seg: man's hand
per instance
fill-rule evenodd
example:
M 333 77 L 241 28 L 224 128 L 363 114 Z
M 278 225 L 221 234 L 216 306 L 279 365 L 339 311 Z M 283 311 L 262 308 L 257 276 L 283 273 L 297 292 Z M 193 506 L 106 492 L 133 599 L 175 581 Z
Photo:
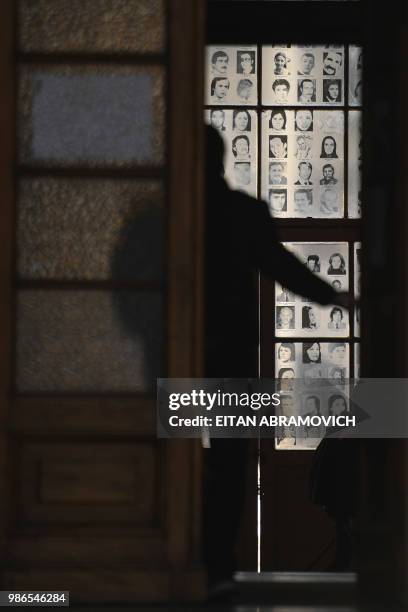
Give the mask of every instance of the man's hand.
M 338 292 L 336 295 L 334 301 L 333 299 L 333 304 L 342 307 L 346 309 L 350 309 L 353 306 L 359 306 L 359 300 L 354 298 L 351 293 L 345 292 Z

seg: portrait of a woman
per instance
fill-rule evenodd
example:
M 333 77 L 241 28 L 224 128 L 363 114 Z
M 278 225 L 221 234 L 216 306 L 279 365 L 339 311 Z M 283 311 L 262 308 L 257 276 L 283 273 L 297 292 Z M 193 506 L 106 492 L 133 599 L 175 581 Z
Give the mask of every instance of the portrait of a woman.
M 338 158 L 337 151 L 337 145 L 335 139 L 331 136 L 327 136 L 323 138 L 322 142 L 320 158 Z

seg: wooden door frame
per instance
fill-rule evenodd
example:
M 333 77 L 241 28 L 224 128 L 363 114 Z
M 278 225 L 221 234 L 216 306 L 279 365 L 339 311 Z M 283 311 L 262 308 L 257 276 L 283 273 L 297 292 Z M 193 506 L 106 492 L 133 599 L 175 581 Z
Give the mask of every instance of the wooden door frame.
M 12 511 L 11 492 L 11 470 L 9 429 L 12 377 L 14 303 L 13 298 L 14 236 L 14 203 L 15 181 L 14 177 L 15 159 L 15 132 L 14 59 L 13 55 L 14 45 L 14 1 L 4 0 L 0 5 L 0 138 L 2 145 L 0 149 L 0 190 L 1 196 L 0 221 L 0 334 L 2 346 L 0 353 L 0 498 L 2 502 L 0 506 L 0 563 L 6 558 L 8 535 L 10 528 Z
M 169 232 L 168 355 L 168 376 L 190 378 L 203 376 L 203 286 L 204 266 L 203 251 L 204 247 L 203 128 L 202 108 L 203 92 L 203 72 L 205 36 L 205 0 L 171 0 L 169 43 L 170 52 L 169 103 L 169 189 L 170 193 Z M 202 455 L 200 440 L 173 440 L 168 443 L 169 452 L 168 483 L 173 489 L 169 493 L 171 502 L 169 516 L 169 558 L 175 567 L 185 566 L 188 560 L 200 568 Z M 204 575 L 201 569 L 192 581 L 180 572 L 175 589 L 178 597 L 202 596 L 204 592 Z

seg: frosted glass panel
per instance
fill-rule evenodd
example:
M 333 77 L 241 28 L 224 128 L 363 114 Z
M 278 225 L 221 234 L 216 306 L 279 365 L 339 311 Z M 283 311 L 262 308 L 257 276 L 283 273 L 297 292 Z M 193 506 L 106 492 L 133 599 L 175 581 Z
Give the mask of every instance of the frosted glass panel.
M 362 198 L 362 112 L 357 110 L 349 111 L 349 117 L 348 121 L 349 125 L 349 136 L 348 169 L 348 216 L 351 218 L 357 218 L 361 217 Z
M 311 109 L 287 110 L 280 107 L 262 112 L 262 197 L 269 203 L 271 214 L 277 217 L 289 217 L 338 218 L 344 216 L 344 112 L 335 110 L 322 111 Z M 285 203 L 275 195 L 285 190 Z
M 354 348 L 354 379 L 358 380 L 359 379 L 361 375 L 360 370 L 360 343 L 355 343 Z
M 340 105 L 344 103 L 344 46 L 311 46 L 305 47 L 293 45 L 288 47 L 268 46 L 262 46 L 262 104 L 275 106 L 290 105 L 310 106 L 317 105 Z
M 19 0 L 19 48 L 25 52 L 163 52 L 165 37 L 164 0 L 40 0 Z
M 205 84 L 205 104 L 214 105 L 256 105 L 258 100 L 257 93 L 257 46 L 241 47 L 225 46 L 221 47 L 207 46 L 206 51 Z
M 159 296 L 145 293 L 112 293 L 103 291 L 27 291 L 18 293 L 17 368 L 17 389 L 21 392 L 85 392 L 148 391 L 153 389 L 161 368 L 162 324 L 161 300 Z
M 352 45 L 349 48 L 349 106 L 360 106 L 362 103 L 362 85 L 363 59 L 362 48 Z
M 73 67 L 57 68 L 26 68 L 22 70 L 19 83 L 19 107 L 20 117 L 19 154 L 21 162 L 42 165 L 63 165 L 82 164 L 86 166 L 128 166 L 140 164 L 161 164 L 164 159 L 164 112 L 163 71 L 157 67 L 112 69 L 104 67 L 79 68 Z
M 224 141 L 226 155 L 224 160 L 225 176 L 230 187 L 244 191 L 256 197 L 257 193 L 257 160 L 258 150 L 257 123 L 258 119 L 256 111 L 239 108 L 233 109 L 214 108 L 205 112 L 206 123 L 216 128 L 222 137 Z
M 62 279 L 105 280 L 110 278 L 132 280 L 156 280 L 162 277 L 163 242 L 162 211 L 163 193 L 161 183 L 149 180 L 102 180 L 37 178 L 20 180 L 18 192 L 18 272 L 20 277 L 26 279 Z
M 276 336 L 281 337 L 300 337 L 309 336 L 332 337 L 344 337 L 349 335 L 349 323 L 347 310 L 336 306 L 322 306 L 312 303 L 306 298 L 301 298 L 288 291 L 277 283 L 275 312 L 276 322 Z M 330 284 L 338 291 L 349 291 L 349 276 L 348 243 L 315 243 L 309 242 L 307 243 L 285 243 L 286 248 L 295 254 L 310 270 Z

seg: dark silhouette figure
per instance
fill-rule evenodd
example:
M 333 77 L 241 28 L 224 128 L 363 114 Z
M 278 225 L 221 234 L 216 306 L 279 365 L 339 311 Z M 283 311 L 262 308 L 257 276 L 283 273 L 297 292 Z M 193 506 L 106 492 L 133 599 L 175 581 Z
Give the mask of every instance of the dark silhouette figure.
M 322 508 L 333 521 L 336 529 L 335 544 L 335 555 L 333 561 L 329 567 L 328 571 L 346 571 L 350 569 L 352 550 L 352 523 L 357 511 L 358 489 L 359 441 L 353 439 L 329 438 L 325 437 L 320 443 L 316 451 L 310 476 L 311 498 L 314 503 Z
M 345 306 L 344 294 L 336 293 L 331 286 L 320 279 L 280 244 L 278 234 L 266 203 L 238 191 L 230 191 L 222 177 L 224 149 L 222 139 L 212 127 L 206 127 L 206 244 L 205 377 L 257 377 L 258 318 L 257 275 L 259 270 L 292 291 L 324 305 L 336 303 Z M 210 584 L 230 579 L 235 569 L 233 552 L 244 501 L 244 488 L 247 457 L 247 439 L 213 439 L 205 458 L 204 523 L 203 546 Z

